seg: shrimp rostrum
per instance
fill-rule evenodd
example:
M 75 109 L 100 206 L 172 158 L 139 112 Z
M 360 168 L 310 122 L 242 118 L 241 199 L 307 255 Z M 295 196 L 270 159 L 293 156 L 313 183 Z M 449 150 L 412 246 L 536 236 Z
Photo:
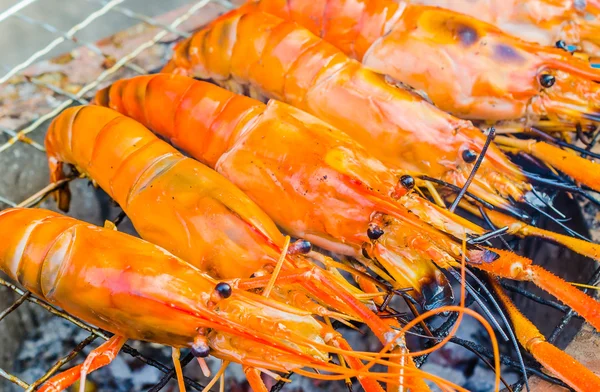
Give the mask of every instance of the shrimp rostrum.
M 482 153 L 487 141 L 483 134 L 468 121 L 458 119 L 442 111 L 409 91 L 389 85 L 382 78 L 299 25 L 262 12 L 247 12 L 243 9 L 226 15 L 179 44 L 165 71 L 211 79 L 231 89 L 250 88 L 251 92 L 282 100 L 314 115 L 345 132 L 389 168 L 425 176 L 429 179 L 462 188 L 477 164 L 478 168 L 468 189 L 468 199 L 481 205 L 497 227 L 509 226 L 511 233 L 520 236 L 534 235 L 551 239 L 587 256 L 600 259 L 600 251 L 595 244 L 536 228 L 517 219 L 528 221 L 530 216 L 523 209 L 537 208 L 543 199 L 527 179 L 528 174 L 519 169 L 494 143 L 490 144 L 482 161 L 478 163 L 478 154 Z M 600 165 L 566 152 L 546 143 L 538 143 L 548 155 L 557 161 L 561 169 L 592 184 L 600 184 Z M 125 105 L 136 98 L 132 89 L 122 94 Z M 462 206 L 478 215 L 479 211 L 472 203 L 460 202 Z M 425 219 L 430 216 L 414 208 L 413 212 Z M 139 120 L 140 109 L 129 113 Z
M 588 62 L 578 58 L 563 50 L 524 41 L 505 33 L 496 27 L 467 15 L 445 9 L 389 0 L 324 0 L 308 2 L 303 1 L 261 0 L 247 3 L 245 9 L 259 9 L 285 19 L 295 21 L 330 43 L 368 68 L 421 91 L 438 107 L 458 117 L 495 125 L 498 132 L 512 133 L 526 131 L 528 136 L 550 132 L 579 131 L 587 142 L 600 123 L 600 85 L 594 82 L 600 80 L 600 69 L 593 69 Z M 528 153 L 551 165 L 560 165 L 560 159 L 579 158 L 568 151 L 562 154 L 549 152 L 531 140 L 526 142 L 503 136 L 495 139 L 510 151 Z M 580 175 L 574 170 L 565 172 L 577 180 L 600 191 L 599 169 L 576 159 Z M 569 165 L 564 165 L 558 170 L 567 170 Z M 599 157 L 588 151 L 587 156 Z
M 66 109 L 51 124 L 45 140 L 52 182 L 64 177 L 63 164 L 71 164 L 79 172 L 90 177 L 121 206 L 142 238 L 164 248 L 215 278 L 232 280 L 234 287 L 242 289 L 264 289 L 271 297 L 322 316 L 364 322 L 385 346 L 391 342 L 393 352 L 401 352 L 403 344 L 389 324 L 378 317 L 356 294 L 356 289 L 331 269 L 326 270 L 315 265 L 312 254 L 304 255 L 301 251 L 308 251 L 305 241 L 300 241 L 300 246 L 286 246 L 285 239 L 271 219 L 238 188 L 221 175 L 204 165 L 183 155 L 137 122 L 113 110 L 97 106 L 84 106 Z M 65 209 L 68 196 L 63 188 L 58 195 L 60 205 Z M 272 286 L 273 273 L 278 269 L 277 284 Z M 319 262 L 328 263 L 327 257 L 318 257 Z M 395 361 L 403 361 L 403 357 L 394 357 Z
M 265 104 L 247 97 L 231 93 L 212 84 L 181 76 L 159 74 L 122 80 L 97 93 L 95 102 L 115 109 L 134 118 L 168 139 L 195 158 L 213 167 L 237 185 L 271 216 L 277 224 L 296 236 L 307 238 L 326 249 L 355 257 L 372 270 L 391 280 L 416 284 L 425 262 L 432 261 L 439 267 L 451 271 L 462 257 L 461 241 L 466 234 L 480 234 L 484 231 L 476 225 L 430 203 L 413 192 L 414 180 L 408 175 L 400 177 L 342 132 L 308 114 L 274 99 Z M 574 308 L 594 326 L 600 329 L 600 306 L 595 300 L 524 258 L 513 253 L 472 245 L 467 252 L 468 261 L 475 267 L 506 278 L 532 281 Z M 435 298 L 441 302 L 447 294 L 442 290 Z M 440 283 L 443 275 L 434 275 Z
M 311 314 L 257 294 L 233 288 L 230 284 L 218 281 L 154 244 L 111 229 L 98 227 L 47 210 L 14 208 L 0 212 L 0 232 L 4 240 L 0 246 L 0 270 L 42 299 L 85 321 L 116 334 L 90 354 L 84 363 L 57 375 L 41 387 L 40 392 L 61 391 L 92 370 L 110 363 L 127 339 L 136 339 L 168 345 L 176 349 L 189 348 L 198 357 L 213 355 L 225 360 L 240 363 L 244 366 L 249 381 L 255 391 L 266 391 L 258 372 L 287 372 L 291 370 L 316 378 L 321 375 L 304 369 L 316 369 L 341 377 L 353 375 L 351 370 L 329 362 L 330 353 L 353 354 L 337 332 L 314 318 Z M 377 375 L 363 372 L 361 376 L 376 379 Z M 180 382 L 181 369 L 177 368 Z

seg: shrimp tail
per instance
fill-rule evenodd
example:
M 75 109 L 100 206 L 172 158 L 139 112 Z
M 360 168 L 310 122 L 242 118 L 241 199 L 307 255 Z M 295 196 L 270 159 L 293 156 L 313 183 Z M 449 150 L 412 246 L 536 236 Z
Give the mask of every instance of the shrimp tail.
M 50 182 L 55 183 L 66 178 L 66 174 L 64 170 L 64 163 L 60 160 L 56 158 L 56 150 L 53 142 L 49 143 L 46 143 L 45 147 L 47 152 L 50 177 Z M 66 185 L 59 188 L 53 192 L 53 196 L 56 201 L 58 207 L 61 211 L 68 212 L 69 210 L 71 198 L 71 193 L 68 184 L 64 184 Z M 51 127 L 57 126 L 53 121 Z

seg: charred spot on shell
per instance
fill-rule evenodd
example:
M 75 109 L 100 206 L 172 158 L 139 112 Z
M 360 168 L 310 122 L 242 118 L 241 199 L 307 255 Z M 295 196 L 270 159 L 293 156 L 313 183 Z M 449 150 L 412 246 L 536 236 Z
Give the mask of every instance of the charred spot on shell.
M 435 279 L 421 279 L 419 282 L 421 286 L 421 305 L 426 311 L 449 305 L 451 305 L 454 301 L 454 297 L 451 285 L 449 285 L 444 275 L 440 272 L 436 271 Z
M 301 239 L 300 239 L 291 244 L 288 249 L 288 254 L 292 255 L 297 254 L 305 254 L 309 253 L 312 249 L 312 245 L 309 241 Z
M 472 150 L 471 149 L 467 149 L 462 151 L 462 159 L 467 163 L 472 163 L 476 160 L 478 155 Z
M 232 293 L 232 289 L 230 285 L 227 283 L 223 282 L 216 284 L 215 290 L 221 298 L 225 298 L 225 299 L 230 297 Z
M 555 83 L 556 80 L 554 76 L 549 74 L 543 73 L 545 74 L 540 75 L 540 76 L 539 80 L 541 85 L 546 88 L 548 88 L 552 87 Z
M 485 263 L 491 263 L 495 261 L 500 258 L 499 254 L 487 249 L 485 249 L 484 251 L 483 249 L 482 261 Z
M 517 62 L 518 61 L 522 61 L 523 59 L 521 55 L 519 55 L 515 49 L 508 45 L 502 44 L 498 44 L 494 49 L 494 55 L 498 60 L 511 61 Z
M 491 263 L 495 261 L 500 258 L 499 254 L 487 249 L 480 249 L 476 250 L 472 250 L 468 252 L 468 259 L 469 263 L 474 264 L 478 264 Z
M 362 244 L 364 245 L 361 248 L 361 253 L 363 257 L 367 259 L 371 259 L 371 257 L 369 253 L 369 251 L 366 246 L 366 244 Z
M 479 38 L 477 31 L 473 27 L 466 25 L 458 24 L 456 30 L 458 37 L 459 41 L 466 46 L 470 46 L 477 42 Z
M 382 228 L 375 224 L 371 223 L 367 231 L 367 234 L 370 240 L 376 240 L 379 238 L 384 234 L 384 230 Z
M 415 181 L 413 177 L 409 175 L 404 175 L 400 177 L 400 182 L 403 187 L 407 189 L 411 189 L 414 188 L 415 184 Z

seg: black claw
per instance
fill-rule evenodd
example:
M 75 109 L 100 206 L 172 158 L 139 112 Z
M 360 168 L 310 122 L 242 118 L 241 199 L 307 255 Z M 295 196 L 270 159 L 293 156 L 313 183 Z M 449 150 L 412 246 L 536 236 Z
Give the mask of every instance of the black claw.
M 415 181 L 413 177 L 409 175 L 404 175 L 400 177 L 400 182 L 403 187 L 407 189 L 411 189 L 414 188 L 415 184 Z
M 462 158 L 466 163 L 470 163 L 474 162 L 477 158 L 477 154 L 473 151 L 469 149 L 467 149 L 462 152 Z
M 539 79 L 542 86 L 546 88 L 549 88 L 553 86 L 555 82 L 556 81 L 554 76 L 549 74 L 542 74 Z
M 216 285 L 215 289 L 219 295 L 223 298 L 228 298 L 232 295 L 232 290 L 231 286 L 228 283 L 222 282 Z
M 376 240 L 379 238 L 384 234 L 384 230 L 382 229 L 378 226 L 374 224 L 370 224 L 370 225 L 367 231 L 367 234 L 370 240 Z

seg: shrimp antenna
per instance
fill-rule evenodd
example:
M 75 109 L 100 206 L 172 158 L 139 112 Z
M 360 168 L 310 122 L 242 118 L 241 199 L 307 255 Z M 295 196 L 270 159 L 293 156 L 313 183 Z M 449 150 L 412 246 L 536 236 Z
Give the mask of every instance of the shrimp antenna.
M 587 138 L 588 137 L 584 137 L 584 134 L 582 129 L 581 124 L 578 123 L 576 126 L 577 135 L 580 141 L 581 140 L 586 146 L 586 151 L 590 151 L 596 144 L 597 143 L 599 138 L 600 138 L 600 129 L 596 127 L 592 127 L 595 128 L 591 130 L 592 135 L 591 139 L 586 140 Z
M 502 337 L 504 341 L 508 341 L 509 339 L 502 328 L 485 303 L 475 288 L 467 281 L 464 281 L 465 287 L 468 293 L 472 295 L 474 299 L 481 308 L 483 312 L 493 325 L 498 331 Z M 460 283 L 462 284 L 461 274 L 454 268 L 450 266 L 447 269 L 452 276 Z
M 582 193 L 582 188 L 581 188 L 569 183 L 562 179 L 558 178 L 554 178 L 554 179 L 542 177 L 537 174 L 532 173 L 522 170 L 523 174 L 529 179 L 542 185 L 548 186 L 552 188 L 580 194 Z
M 511 325 L 505 315 L 503 310 L 500 306 L 491 292 L 487 288 L 483 282 L 468 268 L 465 268 L 465 273 L 474 280 L 485 294 L 490 301 L 495 310 L 498 312 L 499 316 L 506 327 L 512 344 L 517 354 L 517 359 L 519 363 L 520 370 L 524 377 L 527 391 L 531 391 L 530 390 L 528 382 L 526 367 L 520 350 L 519 344 L 513 331 Z
M 584 191 L 587 191 L 600 194 L 600 191 L 594 189 L 589 187 L 586 185 L 582 184 L 581 187 Z M 586 193 L 582 192 L 581 194 L 583 195 Z
M 600 115 L 593 113 L 589 113 L 583 112 L 582 115 L 583 118 L 588 120 L 596 122 L 600 122 Z
M 581 195 L 582 196 L 588 200 L 593 204 L 598 207 L 600 207 L 600 201 L 598 200 L 592 196 L 584 192 L 582 192 Z
M 530 127 L 531 132 L 539 136 L 539 137 L 559 146 L 570 149 L 579 153 L 583 155 L 589 156 L 600 160 L 600 154 L 596 153 L 590 151 L 567 142 L 561 140 L 552 136 L 541 130 L 534 127 Z M 599 122 L 600 118 L 598 116 L 599 120 L 594 120 Z
M 499 229 L 494 230 L 477 237 L 472 238 L 468 240 L 467 239 L 467 244 L 470 245 L 474 245 L 484 243 L 494 238 L 499 237 L 503 235 L 508 231 L 509 228 L 510 227 L 506 226 Z
M 567 219 L 567 217 L 561 212 L 554 207 L 551 202 L 546 199 L 543 194 L 541 194 L 534 188 L 533 187 L 530 194 L 534 196 L 544 205 L 549 208 L 557 214 L 562 219 Z M 528 198 L 529 193 L 525 195 L 525 199 L 527 200 Z
M 520 220 L 527 221 L 530 217 L 522 210 L 513 205 L 509 207 L 504 206 L 502 207 L 497 207 L 471 193 L 466 190 L 465 195 L 468 196 L 488 209 L 493 210 L 499 210 L 504 212 Z M 434 183 L 441 186 L 445 187 L 457 193 L 461 191 L 462 188 L 455 185 L 436 178 L 430 177 L 426 175 L 422 175 L 417 177 L 417 178 Z
M 532 173 L 524 172 L 527 178 L 542 185 L 546 185 L 553 188 L 569 192 L 580 195 L 588 200 L 598 207 L 600 207 L 600 201 L 596 200 L 594 197 L 587 193 L 588 192 L 600 193 L 596 190 L 590 188 L 586 186 L 578 187 L 567 182 L 563 179 L 558 179 L 558 181 L 551 179 L 542 178 L 537 175 Z
M 495 226 L 492 222 L 487 213 L 482 206 L 478 206 L 479 210 L 482 217 L 488 226 L 491 230 L 496 230 Z M 512 251 L 513 249 L 503 236 L 499 236 L 500 239 L 507 249 L 511 250 Z
M 473 180 L 483 160 L 491 142 L 494 138 L 495 134 L 495 127 L 489 127 L 487 137 L 484 145 L 481 151 L 467 180 L 463 186 L 461 190 L 453 202 L 449 209 L 453 214 L 460 201 L 464 196 L 467 191 L 467 189 Z
M 591 242 L 588 238 L 580 234 L 567 226 L 560 220 L 553 217 L 552 216 L 536 206 L 532 204 L 529 204 L 531 208 L 535 209 L 536 211 L 545 216 L 552 221 L 558 225 L 562 228 L 568 233 L 573 236 L 588 242 Z
M 513 330 L 506 317 L 495 298 L 487 288 L 469 268 L 465 268 L 465 272 L 478 283 L 481 288 L 485 292 L 488 297 L 493 299 L 492 305 L 496 308 L 503 322 L 506 326 L 509 334 L 511 342 L 516 351 L 520 370 L 523 374 L 527 391 L 530 391 L 528 380 L 526 367 L 520 350 L 519 345 Z M 479 209 L 483 218 L 491 229 L 496 229 L 484 209 L 480 205 Z M 499 235 L 501 239 L 508 249 L 512 249 L 503 237 Z M 500 230 L 494 230 L 492 233 L 499 231 Z M 507 227 L 502 229 L 508 229 Z
M 448 188 L 453 191 L 457 193 L 461 191 L 461 187 L 455 185 L 436 178 L 431 177 L 426 175 L 421 175 L 417 177 L 417 178 L 434 183 L 441 186 Z M 474 200 L 480 203 L 489 209 L 494 210 L 497 208 L 488 202 L 471 193 L 467 191 L 465 194 Z

